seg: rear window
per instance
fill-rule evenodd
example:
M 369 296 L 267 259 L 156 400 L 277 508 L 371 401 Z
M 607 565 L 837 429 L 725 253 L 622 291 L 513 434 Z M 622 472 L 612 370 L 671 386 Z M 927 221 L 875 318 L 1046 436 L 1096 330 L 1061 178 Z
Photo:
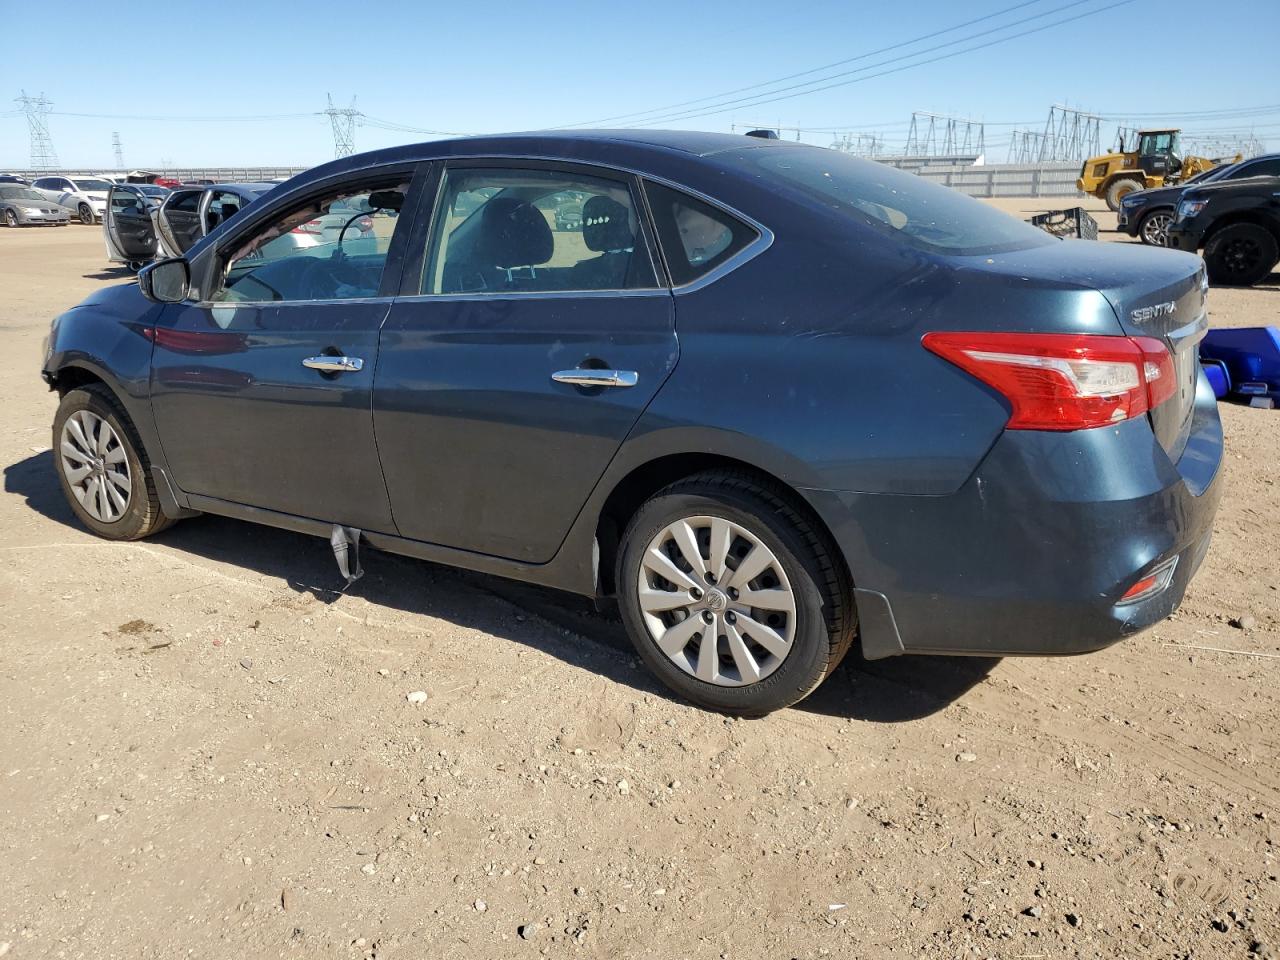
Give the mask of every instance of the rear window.
M 848 213 L 919 248 L 942 253 L 962 255 L 988 254 L 1045 245 L 1055 241 L 1041 230 L 955 190 L 928 182 L 917 176 L 880 163 L 854 158 L 834 150 L 788 146 L 743 150 L 734 157 L 743 166 L 792 186 L 824 205 Z

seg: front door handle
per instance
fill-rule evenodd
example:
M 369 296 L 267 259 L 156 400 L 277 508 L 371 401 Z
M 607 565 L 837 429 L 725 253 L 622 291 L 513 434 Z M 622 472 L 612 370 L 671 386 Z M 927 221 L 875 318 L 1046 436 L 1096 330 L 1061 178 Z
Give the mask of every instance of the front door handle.
M 357 372 L 363 369 L 363 359 L 354 357 L 321 355 L 304 359 L 301 364 L 307 368 L 329 373 Z
M 559 371 L 552 374 L 552 378 L 555 382 L 587 387 L 632 387 L 638 383 L 638 373 L 634 371 L 584 368 Z

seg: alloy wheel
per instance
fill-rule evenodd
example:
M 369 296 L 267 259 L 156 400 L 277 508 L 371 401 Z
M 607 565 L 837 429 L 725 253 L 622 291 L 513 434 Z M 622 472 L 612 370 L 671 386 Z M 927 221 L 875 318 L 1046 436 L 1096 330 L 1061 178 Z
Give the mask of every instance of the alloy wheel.
M 18 220 L 16 214 L 11 210 L 5 210 L 5 218 L 6 222 L 9 227 L 18 227 Z
M 1235 275 L 1242 275 L 1251 273 L 1260 264 L 1262 253 L 1259 244 L 1253 239 L 1249 237 L 1240 237 L 1230 240 L 1221 252 L 1222 261 L 1228 273 Z
M 128 509 L 132 493 L 130 469 L 126 450 L 119 436 L 107 420 L 88 410 L 80 410 L 69 417 L 64 424 L 60 441 L 60 460 L 63 473 L 70 489 L 83 509 L 95 519 L 110 524 L 120 519 Z
M 1147 217 L 1144 221 L 1141 228 L 1143 236 L 1147 243 L 1156 246 L 1164 247 L 1168 245 L 1167 231 L 1174 217 L 1168 213 L 1155 213 Z
M 86 204 L 81 204 L 78 211 L 81 224 L 92 225 L 94 221 L 94 213 L 90 206 Z
M 716 516 L 690 516 L 666 525 L 646 546 L 638 576 L 638 601 L 646 628 L 658 649 L 683 671 L 700 680 L 722 686 L 743 686 L 763 680 L 779 668 L 794 646 L 797 598 L 780 561 L 758 536 L 738 523 Z

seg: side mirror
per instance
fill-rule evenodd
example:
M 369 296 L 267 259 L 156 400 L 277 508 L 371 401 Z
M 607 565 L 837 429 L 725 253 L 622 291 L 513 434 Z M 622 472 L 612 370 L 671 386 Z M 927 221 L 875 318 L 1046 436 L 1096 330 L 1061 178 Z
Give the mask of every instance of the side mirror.
M 138 280 L 141 293 L 149 300 L 160 303 L 175 303 L 184 301 L 189 293 L 190 279 L 188 263 L 184 258 L 169 258 L 152 263 L 138 272 Z

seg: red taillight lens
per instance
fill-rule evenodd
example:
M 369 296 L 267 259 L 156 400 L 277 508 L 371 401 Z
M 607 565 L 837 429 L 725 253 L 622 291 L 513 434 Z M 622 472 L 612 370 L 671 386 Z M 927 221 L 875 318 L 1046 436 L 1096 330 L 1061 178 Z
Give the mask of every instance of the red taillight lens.
M 323 226 L 320 220 L 313 220 L 305 223 L 293 229 L 292 233 L 311 235 L 321 235 L 323 232 Z
M 1064 431 L 1102 426 L 1137 417 L 1172 396 L 1177 390 L 1173 359 L 1161 340 L 1145 337 L 1063 334 L 936 332 L 924 335 L 922 345 L 1000 392 L 1013 407 L 1007 429 L 1051 430 Z

